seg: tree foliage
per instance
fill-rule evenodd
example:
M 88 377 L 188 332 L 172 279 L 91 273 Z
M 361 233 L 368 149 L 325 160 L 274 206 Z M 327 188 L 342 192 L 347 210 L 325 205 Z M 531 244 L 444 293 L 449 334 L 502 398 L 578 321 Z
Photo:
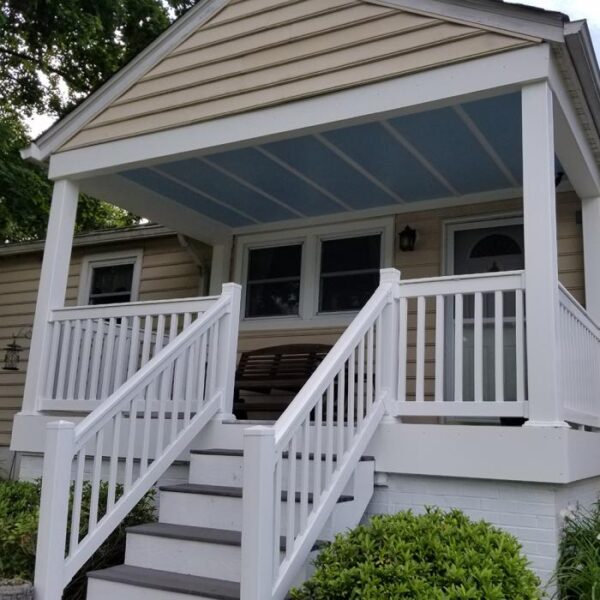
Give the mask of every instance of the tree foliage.
M 23 162 L 18 151 L 30 143 L 26 119 L 35 114 L 49 114 L 62 117 L 155 39 L 171 22 L 194 4 L 196 0 L 0 0 L 0 243 L 40 238 L 45 234 L 51 193 L 51 186 L 41 168 Z M 127 225 L 136 221 L 135 217 L 110 205 L 88 198 L 81 198 L 76 229 L 82 231 Z

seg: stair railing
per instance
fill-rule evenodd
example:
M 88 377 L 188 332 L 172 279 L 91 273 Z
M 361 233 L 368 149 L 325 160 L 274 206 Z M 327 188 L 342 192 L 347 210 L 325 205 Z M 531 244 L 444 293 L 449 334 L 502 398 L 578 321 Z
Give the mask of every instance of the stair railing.
M 381 274 L 380 286 L 341 337 L 274 426 L 248 428 L 244 437 L 244 477 L 241 600 L 282 600 L 287 594 L 334 509 L 385 413 L 385 403 L 396 391 L 397 325 L 400 272 L 386 268 Z
M 48 424 L 44 462 L 35 576 L 36 600 L 60 600 L 65 586 L 213 417 L 219 413 L 231 413 L 237 347 L 240 301 L 240 287 L 234 284 L 225 284 L 221 295 L 206 312 L 180 333 L 78 425 L 63 421 Z M 84 483 L 87 479 L 90 491 L 89 514 L 85 514 L 82 504 Z

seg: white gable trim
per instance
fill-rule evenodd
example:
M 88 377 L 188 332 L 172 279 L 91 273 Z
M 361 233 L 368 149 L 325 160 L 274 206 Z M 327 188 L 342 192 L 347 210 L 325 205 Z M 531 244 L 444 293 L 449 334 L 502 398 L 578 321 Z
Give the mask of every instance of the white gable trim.
M 370 3 L 407 10 L 424 15 L 441 17 L 451 20 L 492 29 L 508 34 L 535 38 L 555 42 L 564 42 L 564 24 L 559 13 L 546 12 L 528 7 L 502 3 L 497 1 L 492 2 L 487 0 L 366 0 Z
M 27 148 L 21 152 L 22 158 L 40 162 L 46 160 L 50 154 L 58 149 L 137 81 L 180 44 L 227 5 L 230 0 L 202 0 L 174 23 L 143 51 L 119 71 L 68 115 L 55 124 Z

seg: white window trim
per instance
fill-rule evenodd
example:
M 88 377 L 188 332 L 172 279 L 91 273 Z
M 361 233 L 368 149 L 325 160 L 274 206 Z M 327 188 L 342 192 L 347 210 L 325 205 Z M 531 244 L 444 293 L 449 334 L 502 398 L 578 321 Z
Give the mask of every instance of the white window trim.
M 244 235 L 236 238 L 234 277 L 237 282 L 241 282 L 243 286 L 242 299 L 242 310 L 245 311 L 246 299 L 246 285 L 250 250 L 287 245 L 302 244 L 302 256 L 299 316 L 249 317 L 242 316 L 241 329 L 247 331 L 278 329 L 297 329 L 313 327 L 321 328 L 347 326 L 357 314 L 355 311 L 335 313 L 318 313 L 321 241 L 378 234 L 382 235 L 381 252 L 381 268 L 393 267 L 394 255 L 394 241 L 395 219 L 391 216 L 382 218 L 296 229 Z
M 132 250 L 102 253 L 84 256 L 82 262 L 78 293 L 78 305 L 83 306 L 89 304 L 90 288 L 92 277 L 92 269 L 100 267 L 128 264 L 133 264 L 132 285 L 130 302 L 134 302 L 138 300 L 142 265 L 143 253 L 143 249 L 132 249 Z
M 478 229 L 491 229 L 504 226 L 519 225 L 523 225 L 523 217 L 521 213 L 512 212 L 504 214 L 485 217 L 481 216 L 465 219 L 445 221 L 443 229 L 442 257 L 443 275 L 449 276 L 454 274 L 454 253 L 455 233 L 459 231 Z

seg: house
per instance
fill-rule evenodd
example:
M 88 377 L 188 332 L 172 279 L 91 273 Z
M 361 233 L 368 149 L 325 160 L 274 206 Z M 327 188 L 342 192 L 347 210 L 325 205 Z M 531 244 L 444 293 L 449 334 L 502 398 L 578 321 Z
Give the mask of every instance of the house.
M 151 224 L 115 230 L 106 230 L 77 235 L 74 239 L 66 295 L 66 305 L 99 304 L 107 291 L 107 286 L 121 290 L 112 301 L 131 302 L 185 298 L 205 294 L 205 283 L 210 257 L 210 249 L 160 226 Z M 28 346 L 34 319 L 35 307 L 44 245 L 43 240 L 0 245 L 0 337 L 1 359 L 5 359 L 6 349 L 14 340 L 22 349 L 18 354 L 18 362 L 14 365 L 0 364 L 0 470 L 6 474 L 17 471 L 17 458 L 9 453 L 13 417 L 21 409 L 27 365 Z M 102 273 L 115 275 L 117 279 L 102 277 Z
M 36 577 L 38 598 L 56 600 L 64 586 L 137 501 L 178 460 L 189 460 L 189 482 L 160 488 L 160 523 L 130 531 L 125 565 L 90 575 L 88 598 L 204 598 L 281 599 L 304 574 L 315 544 L 375 513 L 433 505 L 459 507 L 516 534 L 538 573 L 547 581 L 555 564 L 564 506 L 595 501 L 600 491 L 600 270 L 600 78 L 587 25 L 556 13 L 489 0 L 202 0 L 143 53 L 23 152 L 25 158 L 47 164 L 54 189 L 22 409 L 14 421 L 12 443 L 44 477 Z M 160 302 L 64 307 L 78 192 L 102 198 L 212 247 L 209 293 L 181 305 Z M 231 417 L 236 356 L 243 342 L 259 347 L 306 341 L 335 344 L 280 418 L 260 425 Z M 93 487 L 86 535 L 79 536 L 83 480 Z M 107 513 L 99 511 L 100 481 L 107 481 Z

